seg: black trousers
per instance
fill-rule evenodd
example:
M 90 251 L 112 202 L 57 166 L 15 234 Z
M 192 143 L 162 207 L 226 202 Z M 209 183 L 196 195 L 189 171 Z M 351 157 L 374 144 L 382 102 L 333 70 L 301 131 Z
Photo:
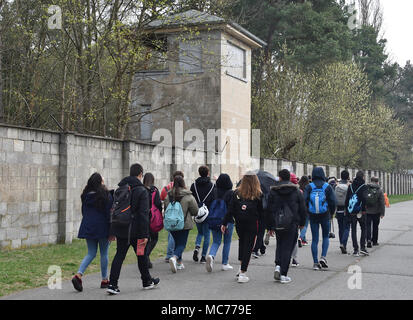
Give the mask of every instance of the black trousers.
M 154 233 L 150 231 L 150 236 L 147 244 L 145 253 L 147 254 L 148 258 L 155 247 L 158 241 L 158 233 Z
M 291 259 L 292 253 L 297 242 L 298 236 L 298 229 L 297 225 L 293 225 L 290 229 L 282 232 L 276 232 L 276 245 L 275 264 L 280 266 L 281 275 L 286 276 L 288 272 Z
M 360 242 L 360 248 L 364 250 L 365 250 L 366 246 L 366 215 L 362 215 L 362 217 L 357 219 L 357 215 L 352 215 L 350 216 L 351 222 L 351 233 L 354 251 L 358 251 L 359 247 L 357 237 L 357 224 L 361 225 L 360 226 L 361 231 Z
M 366 231 L 367 237 L 367 241 L 369 241 L 373 243 L 374 244 L 378 243 L 378 234 L 379 226 L 381 218 L 380 214 L 367 214 L 367 233 Z
M 258 222 L 255 222 L 255 228 L 253 224 L 243 225 L 236 224 L 236 231 L 238 235 L 239 239 L 238 260 L 241 261 L 241 271 L 245 272 L 247 271 L 251 256 L 256 241 L 258 230 Z
M 117 238 L 117 245 L 116 254 L 114 258 L 111 266 L 110 277 L 110 285 L 114 285 L 117 286 L 123 262 L 127 254 L 129 247 L 132 246 L 136 255 L 137 243 L 137 239 L 131 238 L 130 240 L 130 244 L 128 243 L 128 239 Z M 145 254 L 142 256 L 137 256 L 138 267 L 141 275 L 141 279 L 144 284 L 150 282 L 152 278 L 149 272 L 148 265 L 149 260 L 146 252 L 147 248 L 145 248 Z
M 266 250 L 266 246 L 264 244 L 265 226 L 264 222 L 259 221 L 258 226 L 258 231 L 256 243 L 253 250 L 254 252 L 258 253 L 259 250 L 262 254 L 264 254 Z

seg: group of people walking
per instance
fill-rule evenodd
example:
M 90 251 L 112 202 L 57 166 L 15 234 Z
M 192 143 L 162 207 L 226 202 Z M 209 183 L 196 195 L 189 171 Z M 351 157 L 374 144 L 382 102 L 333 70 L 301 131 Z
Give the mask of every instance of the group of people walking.
M 165 259 L 173 273 L 185 269 L 182 255 L 187 246 L 189 233 L 196 225 L 197 233 L 192 260 L 205 264 L 206 272 L 212 272 L 219 247 L 223 243 L 221 271 L 234 270 L 228 261 L 234 228 L 238 236 L 238 260 L 240 266 L 235 279 L 241 283 L 249 282 L 247 272 L 251 257 L 258 258 L 265 253 L 270 237 L 276 237 L 274 280 L 283 283 L 291 282 L 288 272 L 290 266 L 298 267 L 298 248 L 307 245 L 306 234 L 308 223 L 311 230 L 311 249 L 314 271 L 328 268 L 327 256 L 331 234 L 331 224 L 334 217 L 338 220 L 341 253 L 347 254 L 347 244 L 351 228 L 354 255 L 369 255 L 367 248 L 378 245 L 378 226 L 385 213 L 385 195 L 379 185 L 379 180 L 373 176 L 370 183 L 366 183 L 364 173 L 360 170 L 351 183 L 348 170 L 341 171 L 341 180 L 327 179 L 322 167 L 314 167 L 311 176 L 303 176 L 299 181 L 295 174 L 286 169 L 281 170 L 269 189 L 263 188 L 255 171 L 247 172 L 234 188 L 230 175 L 223 173 L 212 183 L 208 166 L 202 166 L 198 168 L 199 178 L 187 189 L 182 171 L 173 172 L 173 181 L 159 191 L 155 186 L 155 177 L 150 173 L 144 173 L 141 164 L 133 164 L 130 169 L 130 175 L 122 180 L 115 191 L 109 191 L 104 184 L 104 178 L 98 173 L 93 173 L 81 195 L 82 205 L 82 219 L 78 236 L 86 240 L 88 251 L 72 281 L 75 290 L 83 291 L 82 278 L 87 267 L 95 257 L 99 246 L 101 259 L 101 288 L 106 288 L 109 294 L 119 294 L 118 282 L 122 264 L 131 245 L 136 253 L 143 289 L 151 289 L 159 285 L 160 279 L 152 277 L 149 270 L 153 267 L 149 257 L 157 243 L 159 231 L 164 227 L 168 232 L 168 246 Z M 111 241 L 116 241 L 117 247 L 108 278 L 108 249 Z M 360 242 L 357 238 L 357 224 L 361 230 Z M 319 249 L 320 228 L 322 241 L 320 256 Z

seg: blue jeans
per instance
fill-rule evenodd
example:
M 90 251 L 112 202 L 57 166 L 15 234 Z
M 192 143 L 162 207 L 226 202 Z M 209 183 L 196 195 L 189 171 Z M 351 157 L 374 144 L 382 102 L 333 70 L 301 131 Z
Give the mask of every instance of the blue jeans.
M 182 261 L 182 255 L 185 249 L 187 242 L 190 230 L 182 230 L 180 231 L 172 231 L 171 234 L 173 238 L 175 243 L 174 254 L 176 256 L 178 261 Z
M 108 255 L 108 249 L 110 243 L 107 238 L 101 239 L 97 240 L 93 239 L 86 239 L 88 251 L 87 255 L 85 256 L 80 265 L 78 272 L 79 274 L 83 275 L 90 263 L 93 261 L 96 256 L 98 245 L 99 245 L 100 252 L 101 274 L 103 280 L 107 280 L 108 260 L 109 260 Z
M 349 238 L 350 228 L 351 222 L 348 215 L 344 215 L 344 212 L 340 213 L 337 212 L 336 215 L 339 230 L 339 238 L 340 244 L 344 246 L 345 247 L 347 246 L 348 238 Z
M 198 232 L 196 239 L 196 243 L 195 244 L 196 248 L 200 248 L 201 246 L 202 238 L 204 238 L 203 246 L 202 251 L 202 256 L 204 257 L 207 255 L 209 246 L 210 238 L 210 230 L 207 222 L 203 222 L 199 224 L 196 224 Z
M 167 259 L 171 258 L 174 254 L 175 242 L 173 237 L 169 231 L 168 234 L 168 243 L 166 257 Z
M 298 236 L 302 239 L 300 240 L 306 241 L 306 232 L 308 227 L 309 221 L 309 220 L 308 216 L 307 216 L 304 228 L 300 231 L 300 235 Z
M 226 233 L 223 235 L 221 231 L 211 230 L 211 231 L 213 238 L 213 242 L 211 246 L 209 254 L 214 257 L 216 256 L 218 250 L 220 245 L 221 245 L 222 237 L 223 236 L 224 240 L 224 244 L 222 254 L 222 264 L 224 265 L 228 264 L 230 248 L 231 244 L 232 236 L 233 232 L 234 224 L 230 223 L 228 223 Z
M 321 256 L 326 257 L 329 245 L 329 241 L 330 223 L 329 215 L 327 214 L 325 219 L 318 221 L 311 221 L 310 219 L 310 224 L 312 236 L 312 242 L 311 249 L 314 263 L 318 263 L 318 250 L 319 234 L 319 229 L 321 224 L 322 234 L 322 252 Z

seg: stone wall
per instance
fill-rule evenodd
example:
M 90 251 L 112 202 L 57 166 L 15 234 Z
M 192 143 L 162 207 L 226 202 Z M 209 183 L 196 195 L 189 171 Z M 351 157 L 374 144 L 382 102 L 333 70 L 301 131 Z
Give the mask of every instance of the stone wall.
M 160 189 L 169 182 L 173 171 L 180 170 L 184 171 L 187 188 L 198 176 L 197 170 L 200 164 L 206 163 L 211 169 L 211 177 L 218 176 L 221 172 L 221 167 L 218 162 L 213 161 L 211 155 L 203 151 L 191 151 L 173 148 L 159 147 L 158 152 L 154 152 L 155 145 L 129 140 L 125 141 L 100 137 L 82 135 L 73 133 L 62 133 L 3 125 L 0 125 L 0 248 L 16 248 L 51 243 L 70 243 L 77 235 L 81 219 L 81 206 L 80 195 L 90 175 L 96 171 L 101 173 L 109 189 L 114 189 L 122 178 L 128 175 L 130 165 L 137 162 L 142 164 L 145 172 L 153 172 L 156 186 Z M 413 176 L 369 170 L 365 170 L 367 177 L 378 176 L 384 189 L 388 194 L 406 194 L 413 193 Z M 298 177 L 310 174 L 314 165 L 277 159 L 259 159 L 260 167 L 276 175 L 279 170 L 286 167 L 295 172 Z M 343 168 L 334 166 L 322 165 L 329 176 L 338 175 Z M 178 154 L 182 164 L 177 164 L 163 161 L 163 159 L 174 158 Z M 358 169 L 349 168 L 352 177 Z M 237 177 L 232 177 L 235 183 Z

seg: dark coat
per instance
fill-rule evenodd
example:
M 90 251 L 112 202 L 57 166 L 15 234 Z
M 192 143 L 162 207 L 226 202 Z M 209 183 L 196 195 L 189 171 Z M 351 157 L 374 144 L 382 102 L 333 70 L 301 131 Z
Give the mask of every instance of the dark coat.
M 345 205 L 346 214 L 349 214 L 347 210 L 348 210 L 348 207 L 350 199 L 353 195 L 352 188 L 355 193 L 357 190 L 357 196 L 358 198 L 361 202 L 361 212 L 359 213 L 366 212 L 366 203 L 367 191 L 367 187 L 364 180 L 360 178 L 356 178 L 353 182 L 350 189 L 350 185 L 347 192 L 347 193 Z M 358 187 L 362 186 L 360 189 Z
M 82 219 L 79 230 L 78 238 L 85 239 L 104 239 L 109 237 L 110 217 L 110 210 L 112 206 L 113 202 L 112 194 L 108 193 L 108 199 L 104 210 L 97 209 L 95 206 L 96 196 L 96 192 L 90 192 L 85 195 L 82 200 Z
M 298 226 L 304 226 L 306 221 L 306 210 L 304 200 L 302 193 L 298 188 L 298 186 L 290 182 L 282 182 L 276 186 L 271 187 L 270 192 L 268 199 L 267 214 L 267 228 L 271 230 L 275 230 L 275 214 L 280 207 L 281 207 L 283 203 L 287 204 L 293 214 L 293 223 Z
M 385 213 L 385 203 L 383 189 L 382 191 L 381 187 L 377 184 L 372 183 L 367 185 L 371 187 L 379 190 L 377 190 L 378 194 L 378 200 L 376 204 L 372 206 L 367 206 L 366 204 L 366 213 L 369 214 L 380 214 L 380 216 L 384 217 Z
M 198 204 L 198 207 L 200 207 L 201 203 L 204 199 L 211 189 L 213 186 L 213 190 L 205 200 L 204 202 L 205 204 L 208 208 L 209 209 L 211 204 L 216 198 L 216 187 L 211 181 L 209 177 L 199 177 L 195 182 L 199 197 L 199 200 L 195 191 L 194 183 L 191 185 L 190 190 L 191 192 Z
M 335 213 L 337 206 L 337 202 L 336 198 L 335 193 L 330 184 L 325 191 L 327 201 L 329 210 L 323 214 L 314 214 L 308 213 L 309 219 L 312 221 L 321 221 L 329 217 Z M 312 173 L 312 182 L 318 187 L 316 188 L 321 188 L 326 181 L 326 177 L 323 168 L 319 167 L 314 167 Z M 309 208 L 310 196 L 312 189 L 310 184 L 305 187 L 304 193 L 304 199 L 306 207 Z
M 122 186 L 128 184 L 132 188 L 131 203 L 131 209 L 134 216 L 133 221 L 132 219 L 130 238 L 132 239 L 136 238 L 140 239 L 149 238 L 150 212 L 148 191 L 147 190 L 140 180 L 136 177 L 129 176 L 123 179 L 117 186 Z M 128 239 L 129 226 L 119 226 L 111 225 L 110 234 L 117 237 L 117 238 Z

